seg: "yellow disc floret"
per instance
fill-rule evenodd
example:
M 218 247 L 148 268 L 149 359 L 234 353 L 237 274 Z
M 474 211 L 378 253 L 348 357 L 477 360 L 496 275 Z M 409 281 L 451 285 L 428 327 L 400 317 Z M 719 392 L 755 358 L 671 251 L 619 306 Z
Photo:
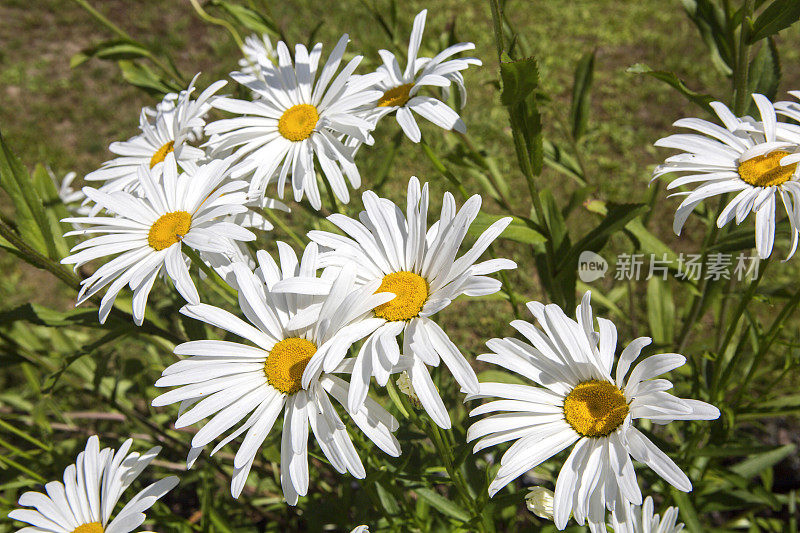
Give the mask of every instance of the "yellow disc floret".
M 278 129 L 280 134 L 285 138 L 291 141 L 297 142 L 307 139 L 312 133 L 319 119 L 319 115 L 316 107 L 310 104 L 299 104 L 291 107 L 284 112 L 278 122 Z
M 270 385 L 282 392 L 289 394 L 293 394 L 300 390 L 302 376 L 307 364 L 318 348 L 313 342 L 302 338 L 292 337 L 280 341 L 273 346 L 264 364 L 264 371 Z
M 151 170 L 155 165 L 164 161 L 166 157 L 169 153 L 173 152 L 174 148 L 174 141 L 169 141 L 158 149 L 151 158 L 150 162 L 150 166 Z
M 375 315 L 388 321 L 406 321 L 418 316 L 424 305 L 429 295 L 427 281 L 416 273 L 405 271 L 400 271 L 385 275 L 376 293 L 387 292 L 393 293 L 397 296 L 388 302 L 378 306 L 374 311 Z
M 104 529 L 100 522 L 94 522 L 81 525 L 74 529 L 72 533 L 104 533 Z
M 154 249 L 158 251 L 165 249 L 181 240 L 189 231 L 191 226 L 191 215 L 185 211 L 175 211 L 163 215 L 152 225 L 148 234 L 148 244 Z
M 410 91 L 413 87 L 413 84 L 404 84 L 388 90 L 378 99 L 377 107 L 389 107 L 396 106 L 401 107 L 405 105 L 410 98 Z
M 565 398 L 563 407 L 565 419 L 574 430 L 585 437 L 600 437 L 607 436 L 623 422 L 630 411 L 624 395 L 613 383 L 597 380 L 590 380 L 579 383 Z
M 797 168 L 797 163 L 784 166 L 780 166 L 780 160 L 790 153 L 778 150 L 765 155 L 757 156 L 740 162 L 738 168 L 738 173 L 742 180 L 751 185 L 759 187 L 768 187 L 782 184 L 791 179 Z

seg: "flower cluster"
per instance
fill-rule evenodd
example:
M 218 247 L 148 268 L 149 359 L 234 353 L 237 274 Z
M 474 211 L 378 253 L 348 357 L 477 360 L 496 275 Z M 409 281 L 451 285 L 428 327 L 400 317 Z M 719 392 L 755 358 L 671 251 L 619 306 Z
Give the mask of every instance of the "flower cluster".
M 478 360 L 498 365 L 531 381 L 532 386 L 479 382 L 470 362 L 435 318 L 459 296 L 480 297 L 500 292 L 502 283 L 490 275 L 517 266 L 506 258 L 480 259 L 513 219 L 504 217 L 489 225 L 464 252 L 461 247 L 482 206 L 480 196 L 469 197 L 459 209 L 451 193 L 444 193 L 437 221 L 428 225 L 429 188 L 413 176 L 408 183 L 405 207 L 368 190 L 362 194 L 364 210 L 355 219 L 337 212 L 326 218 L 339 232 L 312 230 L 300 257 L 288 244 L 276 241 L 277 257 L 245 245 L 273 227 L 266 219 L 289 207 L 266 195 L 273 182 L 281 199 L 288 180 L 294 200 L 321 210 L 324 188 L 345 204 L 362 181 L 354 157 L 383 117 L 394 113 L 401 129 L 413 143 L 422 138 L 415 114 L 446 130 L 465 131 L 459 114 L 444 102 L 453 83 L 466 102 L 463 71 L 480 60 L 453 56 L 474 48 L 471 43 L 456 44 L 431 57 L 420 56 L 425 10 L 414 21 L 404 69 L 392 52 L 380 50 L 381 64 L 374 73 L 356 74 L 362 56 L 344 61 L 349 36 L 343 35 L 323 63 L 321 43 L 310 49 L 251 36 L 233 79 L 247 90 L 250 100 L 217 95 L 226 82 L 215 82 L 193 99 L 194 84 L 140 114 L 140 135 L 109 147 L 118 156 L 85 178 L 100 185 L 74 192 L 67 182 L 60 192 L 77 216 L 63 220 L 75 228 L 67 234 L 87 236 L 62 262 L 78 268 L 100 258 L 111 258 L 82 282 L 78 304 L 105 290 L 98 317 L 105 322 L 124 286 L 131 288 L 133 320 L 144 324 L 148 295 L 162 272 L 186 302 L 180 313 L 231 334 L 236 340 L 196 339 L 174 347 L 181 360 L 165 369 L 155 386 L 171 388 L 151 401 L 154 406 L 179 405 L 175 428 L 203 423 L 192 439 L 186 465 L 191 468 L 206 446 L 215 442 L 211 455 L 241 436 L 233 461 L 231 495 L 240 497 L 264 441 L 280 425 L 280 482 L 286 502 L 294 506 L 309 490 L 309 434 L 336 471 L 364 479 L 366 470 L 347 429 L 351 422 L 386 455 L 399 456 L 398 421 L 368 394 L 373 383 L 384 388 L 393 374 L 403 373 L 407 390 L 440 428 L 451 428 L 449 410 L 430 374 L 442 361 L 468 400 L 499 397 L 472 410 L 471 416 L 486 415 L 467 430 L 475 451 L 512 441 L 489 488 L 490 496 L 561 451 L 571 449 L 557 479 L 551 501 L 537 503 L 563 530 L 570 517 L 596 531 L 606 527 L 608 511 L 616 531 L 634 522 L 645 532 L 660 521 L 650 498 L 643 501 L 632 460 L 645 464 L 679 490 L 690 491 L 692 482 L 635 424 L 641 418 L 661 425 L 676 420 L 712 420 L 720 415 L 715 406 L 667 393 L 673 384 L 660 376 L 685 364 L 679 354 L 653 354 L 636 363 L 650 339 L 638 337 L 617 353 L 617 330 L 609 320 L 593 317 L 588 291 L 572 319 L 557 305 L 527 304 L 540 326 L 520 320 L 510 322 L 523 338 L 492 339 Z M 796 168 L 800 158 L 800 128 L 775 121 L 775 112 L 800 118 L 798 105 L 770 104 L 756 94 L 763 121 L 736 118 L 720 104 L 715 107 L 726 128 L 695 119 L 677 122 L 716 139 L 684 134 L 657 143 L 691 152 L 670 158 L 655 174 L 692 171 L 669 186 L 708 182 L 688 196 L 676 215 L 676 232 L 699 202 L 714 194 L 741 191 L 719 217 L 719 225 L 756 211 L 758 252 L 765 258 L 772 250 L 776 193 L 783 199 L 797 245 L 800 214 Z M 176 484 L 176 478 L 161 480 L 138 495 L 110 522 L 110 513 L 122 492 L 157 452 L 128 455 L 130 440 L 117 452 L 100 448 L 94 436 L 60 483 L 46 485 L 48 496 L 27 492 L 19 501 L 38 510 L 16 510 L 10 517 L 33 524 L 36 531 L 86 533 L 131 531 L 145 519 L 142 512 Z M 191 268 L 200 268 L 205 277 L 217 275 L 239 299 L 234 312 L 202 302 Z M 207 123 L 212 109 L 234 115 Z M 678 514 L 670 509 L 662 522 L 674 524 Z M 425 91 L 440 88 L 442 100 Z

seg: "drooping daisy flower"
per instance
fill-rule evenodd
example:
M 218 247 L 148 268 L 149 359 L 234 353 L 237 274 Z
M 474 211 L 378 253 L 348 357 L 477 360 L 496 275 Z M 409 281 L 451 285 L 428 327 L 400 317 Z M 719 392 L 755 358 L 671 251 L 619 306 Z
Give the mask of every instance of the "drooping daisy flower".
M 142 490 L 127 503 L 112 520 L 112 514 L 122 494 L 158 454 L 161 449 L 158 445 L 141 455 L 137 452 L 129 452 L 133 441 L 129 439 L 125 441 L 118 451 L 108 448 L 100 450 L 98 436 L 93 436 L 88 439 L 85 450 L 80 452 L 75 463 L 68 466 L 64 472 L 64 483 L 53 481 L 45 485 L 46 494 L 38 492 L 26 492 L 19 499 L 19 505 L 35 509 L 17 509 L 8 514 L 9 518 L 28 523 L 32 526 L 21 529 L 18 533 L 128 533 L 139 527 L 145 519 L 143 512 L 150 508 L 155 502 L 178 484 L 177 476 L 170 476 L 153 483 Z
M 62 260 L 62 264 L 74 264 L 75 268 L 100 257 L 118 255 L 81 282 L 82 288 L 78 296 L 78 305 L 108 285 L 99 310 L 100 323 L 105 321 L 119 291 L 127 284 L 133 291 L 133 317 L 138 326 L 143 322 L 147 297 L 162 266 L 180 294 L 190 303 L 199 303 L 199 296 L 190 275 L 182 249 L 185 245 L 202 252 L 231 253 L 236 241 L 255 240 L 255 234 L 228 221 L 226 217 L 245 211 L 245 181 L 230 181 L 220 185 L 228 177 L 229 160 L 215 160 L 199 167 L 192 173 L 178 173 L 174 154 L 169 153 L 164 163 L 162 179 L 159 183 L 146 166 L 139 167 L 138 175 L 141 198 L 124 191 L 108 193 L 86 187 L 82 190 L 88 198 L 115 216 L 66 218 L 62 222 L 83 225 L 83 229 L 72 231 L 66 235 L 104 234 L 79 243 L 70 251 L 74 254 Z
M 304 369 L 315 353 L 337 352 L 346 353 L 352 344 L 374 330 L 381 322 L 369 316 L 373 308 L 391 299 L 391 294 L 375 294 L 378 282 L 354 288 L 354 272 L 343 271 L 333 282 L 328 294 L 317 296 L 275 293 L 271 290 L 279 280 L 300 275 L 314 277 L 319 266 L 317 246 L 310 243 L 299 263 L 290 246 L 279 242 L 280 268 L 266 252 L 257 253 L 259 267 L 255 273 L 241 263 L 234 266 L 240 306 L 249 323 L 221 309 L 204 304 L 184 306 L 182 313 L 242 337 L 253 344 L 211 340 L 187 342 L 176 347 L 175 354 L 192 356 L 167 368 L 155 385 L 179 387 L 156 398 L 152 403 L 157 407 L 181 401 L 181 414 L 174 425 L 179 428 L 194 424 L 207 417 L 212 417 L 194 436 L 188 462 L 190 466 L 204 447 L 241 422 L 238 428 L 223 439 L 211 453 L 246 432 L 235 457 L 231 493 L 236 498 L 241 493 L 259 449 L 279 415 L 283 412 L 281 447 L 281 485 L 287 502 L 293 505 L 307 493 L 309 482 L 307 440 L 310 426 L 322 451 L 337 471 L 363 479 L 365 471 L 343 423 L 330 400 L 329 395 L 344 405 L 348 392 L 348 382 L 329 374 L 319 375 L 304 387 L 300 382 Z M 377 446 L 390 455 L 399 456 L 400 448 L 392 433 L 398 426 L 397 421 L 373 400 L 368 399 L 360 409 L 350 414 L 351 419 Z M 348 373 L 345 367 L 334 371 Z
M 104 192 L 113 192 L 121 190 L 134 191 L 138 184 L 137 172 L 140 166 L 145 165 L 151 169 L 164 162 L 167 154 L 174 153 L 177 163 L 185 170 L 190 170 L 206 156 L 204 151 L 187 143 L 195 137 L 198 128 L 202 129 L 205 123 L 204 117 L 210 109 L 214 94 L 225 85 L 226 81 L 217 81 L 200 94 L 196 100 L 190 99 L 198 73 L 187 88 L 178 95 L 168 95 L 155 110 L 143 109 L 141 113 L 139 127 L 142 133 L 126 141 L 110 143 L 109 150 L 120 156 L 104 163 L 101 168 L 86 175 L 86 181 L 104 181 L 102 188 Z
M 359 216 L 360 222 L 340 214 L 331 215 L 328 219 L 348 236 L 321 231 L 309 231 L 309 238 L 329 250 L 321 253 L 320 264 L 326 267 L 343 268 L 354 265 L 360 283 L 375 284 L 378 290 L 397 294 L 393 300 L 376 308 L 373 315 L 383 323 L 367 339 L 356 357 L 348 402 L 349 410 L 357 410 L 365 399 L 372 375 L 384 387 L 391 372 L 407 370 L 412 386 L 424 408 L 441 427 L 450 428 L 449 416 L 425 365 L 436 366 L 443 360 L 463 389 L 475 394 L 478 388 L 477 377 L 464 356 L 432 317 L 460 295 L 477 296 L 493 294 L 501 288 L 500 282 L 485 276 L 503 269 L 515 268 L 515 263 L 507 259 L 495 259 L 474 263 L 512 220 L 506 217 L 491 225 L 477 240 L 474 246 L 460 258 L 456 256 L 469 227 L 479 212 L 481 197 L 472 196 L 459 211 L 451 194 L 445 193 L 440 221 L 427 228 L 428 186 L 421 187 L 416 177 L 409 181 L 406 213 L 390 201 L 368 191 L 363 194 L 365 210 Z M 328 352 L 314 357 L 303 379 L 311 379 L 316 368 L 321 367 L 328 373 L 341 363 L 345 353 Z M 313 294 L 318 287 L 325 291 L 325 282 L 299 279 L 283 282 L 280 289 Z M 402 354 L 396 336 L 404 334 Z
M 212 136 L 207 144 L 216 152 L 224 152 L 236 147 L 234 154 L 242 159 L 236 177 L 253 171 L 249 195 L 262 194 L 277 171 L 278 197 L 283 198 L 284 185 L 290 172 L 294 199 L 299 202 L 305 194 L 314 208 L 319 210 L 321 203 L 314 162 L 316 160 L 337 197 L 345 203 L 350 199 L 344 175 L 355 189 L 360 186 L 360 175 L 352 157 L 353 149 L 344 145 L 341 136 L 348 136 L 371 145 L 373 141 L 369 133 L 375 125 L 360 116 L 355 110 L 378 100 L 380 92 L 370 89 L 376 78 L 370 75 L 353 78 L 353 72 L 362 59 L 357 55 L 337 74 L 349 38 L 345 34 L 339 41 L 324 66 L 318 70 L 322 47 L 319 43 L 310 52 L 301 44 L 296 45 L 294 63 L 284 42 L 277 43 L 278 68 L 259 79 L 248 73 L 234 72 L 231 77 L 260 96 L 253 102 L 228 98 L 217 98 L 212 105 L 225 111 L 246 116 L 216 121 L 206 126 L 206 133 Z
M 761 114 L 761 121 L 757 122 L 747 117 L 737 119 L 723 103 L 715 102 L 711 104 L 725 127 L 697 118 L 680 119 L 673 125 L 694 130 L 700 134 L 675 134 L 659 140 L 654 145 L 682 150 L 685 152 L 671 157 L 655 169 L 654 178 L 677 172 L 684 175 L 672 181 L 666 189 L 673 189 L 684 185 L 702 183 L 694 191 L 674 194 L 686 197 L 676 211 L 673 229 L 679 235 L 689 215 L 699 203 L 712 197 L 728 193 L 736 193 L 720 214 L 716 222 L 719 228 L 734 220 L 739 224 L 751 213 L 755 213 L 755 241 L 758 254 L 761 258 L 769 257 L 773 249 L 777 201 L 782 203 L 787 214 L 792 234 L 792 243 L 789 258 L 796 252 L 800 227 L 800 185 L 797 168 L 800 136 L 795 136 L 777 120 L 774 108 L 766 97 L 755 93 L 753 97 Z
M 611 523 L 614 533 L 678 533 L 684 529 L 684 523 L 677 523 L 679 512 L 678 507 L 669 507 L 662 516 L 654 512 L 654 503 L 652 497 L 648 496 L 644 501 L 643 505 L 639 506 L 630 505 L 624 506 L 622 512 L 613 512 L 611 518 Z M 602 526 L 593 530 L 600 531 L 606 531 L 606 527 Z
M 405 70 L 402 70 L 394 54 L 386 50 L 379 50 L 383 63 L 378 69 L 381 78 L 377 86 L 382 93 L 374 112 L 377 119 L 396 111 L 396 119 L 408 138 L 414 142 L 420 142 L 421 134 L 412 111 L 440 127 L 446 130 L 466 131 L 465 125 L 457 113 L 445 103 L 433 97 L 419 94 L 423 87 L 438 87 L 447 93 L 451 84 L 455 82 L 460 91 L 462 106 L 466 101 L 466 92 L 461 71 L 466 69 L 471 65 L 482 65 L 478 58 L 468 58 L 448 59 L 455 54 L 476 48 L 473 43 L 460 43 L 447 48 L 432 58 L 418 56 L 426 19 L 427 10 L 423 10 L 415 18 L 408 49 L 408 60 Z
M 496 364 L 536 382 L 542 387 L 501 383 L 480 383 L 480 393 L 469 398 L 500 397 L 471 411 L 472 416 L 498 412 L 473 424 L 467 431 L 468 442 L 478 439 L 474 452 L 511 440 L 517 441 L 502 456 L 500 469 L 488 490 L 491 496 L 519 476 L 570 446 L 574 446 L 556 481 L 554 501 L 554 521 L 559 529 L 564 529 L 571 512 L 579 524 L 586 522 L 605 523 L 605 509 L 614 510 L 630 503 L 641 505 L 642 499 L 631 457 L 646 464 L 677 489 L 687 492 L 693 488 L 688 478 L 672 460 L 633 425 L 633 420 L 644 418 L 663 425 L 674 420 L 709 420 L 718 418 L 720 410 L 702 401 L 678 398 L 666 392 L 673 386 L 668 380 L 654 378 L 685 364 L 685 358 L 677 354 L 658 354 L 646 358 L 629 371 L 642 349 L 652 341 L 644 337 L 635 339 L 621 352 L 612 378 L 617 341 L 616 327 L 609 320 L 598 318 L 599 332 L 595 332 L 588 291 L 576 311 L 577 321 L 569 319 L 559 306 L 530 302 L 528 307 L 543 329 L 538 329 L 528 322 L 517 320 L 510 323 L 528 342 L 510 338 L 489 340 L 486 345 L 495 352 L 478 356 L 479 360 Z

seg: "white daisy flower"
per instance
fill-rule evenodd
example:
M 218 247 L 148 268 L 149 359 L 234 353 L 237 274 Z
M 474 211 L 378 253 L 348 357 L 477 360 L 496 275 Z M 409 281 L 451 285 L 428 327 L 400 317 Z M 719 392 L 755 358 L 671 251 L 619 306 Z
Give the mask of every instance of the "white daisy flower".
M 156 277 L 164 266 L 179 293 L 190 303 L 199 303 L 199 296 L 190 276 L 182 245 L 204 252 L 230 253 L 236 241 L 255 240 L 255 234 L 224 219 L 228 216 L 245 211 L 246 194 L 240 190 L 247 186 L 244 181 L 230 181 L 220 185 L 227 178 L 230 160 L 215 160 L 191 172 L 178 173 L 174 154 L 169 153 L 164 163 L 162 180 L 158 181 L 146 166 L 139 166 L 138 175 L 141 198 L 124 191 L 109 193 L 87 187 L 82 190 L 88 198 L 114 216 L 100 217 L 96 216 L 68 218 L 61 221 L 86 226 L 65 235 L 105 234 L 79 243 L 70 251 L 74 254 L 62 260 L 62 264 L 74 264 L 76 268 L 97 258 L 113 255 L 117 256 L 99 268 L 88 278 L 82 281 L 82 288 L 78 296 L 78 305 L 110 284 L 101 302 L 99 313 L 101 323 L 105 321 L 119 292 L 127 283 L 133 291 L 133 320 L 140 325 L 144 317 L 146 301 Z
M 682 150 L 685 152 L 671 157 L 654 170 L 654 179 L 664 175 L 678 172 L 684 175 L 672 181 L 666 188 L 671 189 L 690 184 L 701 183 L 694 191 L 674 194 L 686 197 L 676 211 L 673 228 L 678 236 L 689 215 L 699 203 L 711 197 L 728 193 L 737 193 L 720 214 L 716 222 L 719 228 L 734 220 L 739 224 L 751 213 L 755 213 L 755 241 L 758 254 L 761 258 L 769 257 L 773 249 L 777 201 L 781 201 L 787 214 L 792 234 L 792 243 L 789 258 L 796 252 L 800 227 L 800 184 L 797 166 L 800 156 L 797 142 L 800 137 L 793 135 L 787 125 L 777 122 L 775 110 L 767 98 L 758 94 L 752 95 L 762 116 L 759 123 L 749 117 L 737 118 L 724 104 L 717 102 L 710 103 L 725 127 L 697 118 L 681 118 L 673 125 L 694 130 L 700 134 L 675 134 L 659 140 L 654 145 Z
M 678 533 L 684 529 L 684 523 L 677 523 L 679 512 L 678 507 L 669 507 L 662 516 L 654 512 L 654 503 L 652 497 L 648 496 L 642 506 L 627 505 L 623 507 L 623 512 L 613 512 L 611 518 L 611 523 L 614 533 Z M 596 531 L 607 531 L 607 529 L 603 526 Z
M 473 43 L 459 43 L 447 48 L 432 58 L 418 56 L 426 19 L 427 10 L 423 10 L 415 18 L 408 49 L 408 60 L 405 70 L 401 69 L 399 62 L 393 53 L 387 50 L 378 51 L 384 63 L 377 69 L 381 77 L 377 87 L 383 93 L 377 103 L 375 111 L 376 120 L 395 111 L 396 119 L 408 138 L 414 142 L 419 142 L 421 138 L 420 130 L 411 110 L 443 129 L 465 132 L 466 128 L 458 113 L 443 102 L 435 98 L 418 94 L 422 88 L 428 86 L 441 88 L 446 96 L 451 84 L 455 82 L 460 91 L 462 106 L 466 101 L 466 92 L 461 71 L 466 69 L 471 65 L 482 65 L 481 61 L 474 57 L 453 59 L 447 59 L 458 53 L 476 48 Z
M 246 75 L 250 75 L 255 79 L 260 79 L 264 81 L 264 72 L 275 72 L 278 61 L 277 55 L 269 37 L 266 33 L 260 36 L 255 35 L 251 35 L 245 38 L 242 48 L 243 58 L 239 60 L 240 72 Z
M 371 376 L 384 387 L 391 372 L 407 370 L 414 390 L 423 406 L 437 424 L 445 428 L 450 428 L 449 415 L 428 373 L 426 365 L 436 366 L 443 360 L 463 389 L 472 393 L 478 391 L 478 380 L 467 360 L 432 317 L 461 295 L 480 296 L 496 293 L 502 287 L 500 282 L 485 275 L 503 269 L 516 268 L 515 262 L 505 259 L 495 259 L 474 263 L 512 220 L 506 217 L 491 225 L 477 240 L 474 246 L 461 257 L 456 258 L 460 246 L 481 205 L 480 195 L 472 196 L 458 212 L 451 193 L 445 193 L 440 220 L 427 229 L 428 185 L 421 188 L 416 176 L 409 181 L 406 213 L 389 200 L 380 198 L 371 190 L 363 194 L 365 211 L 359 215 L 360 222 L 340 214 L 331 215 L 328 219 L 348 236 L 321 231 L 310 231 L 308 237 L 329 250 L 321 254 L 320 262 L 324 267 L 342 268 L 352 265 L 356 268 L 359 283 L 376 284 L 377 290 L 397 294 L 393 300 L 376 308 L 374 314 L 381 324 L 367 339 L 356 357 L 348 404 L 350 410 L 357 410 L 366 397 Z M 279 290 L 313 293 L 326 290 L 326 281 L 298 279 L 284 282 Z M 320 366 L 327 372 L 337 368 L 345 353 L 329 352 L 324 361 L 321 354 L 312 361 L 309 370 Z M 402 333 L 404 338 L 402 352 L 395 338 Z M 314 375 L 307 370 L 304 381 Z
M 351 531 L 350 533 L 369 533 L 369 527 L 366 525 L 360 525 L 362 526 L 358 526 Z
M 646 464 L 677 489 L 687 492 L 692 489 L 691 482 L 675 463 L 631 423 L 636 419 L 644 418 L 663 425 L 674 420 L 709 420 L 718 418 L 720 410 L 702 401 L 678 398 L 666 392 L 673 386 L 667 379 L 653 379 L 683 365 L 686 358 L 677 354 L 658 354 L 646 358 L 629 371 L 633 363 L 651 339 L 643 337 L 635 339 L 621 352 L 612 378 L 617 341 L 616 327 L 608 320 L 598 317 L 599 333 L 595 330 L 588 291 L 576 311 L 577 321 L 569 319 L 557 305 L 529 302 L 528 307 L 543 329 L 521 320 L 510 323 L 528 342 L 512 338 L 489 340 L 486 345 L 495 352 L 478 356 L 479 360 L 498 365 L 536 382 L 542 387 L 502 383 L 480 383 L 480 393 L 469 399 L 500 397 L 471 411 L 472 416 L 499 412 L 474 423 L 467 431 L 468 442 L 478 439 L 473 452 L 511 440 L 517 440 L 503 455 L 500 468 L 489 488 L 490 496 L 521 475 L 570 446 L 574 446 L 556 481 L 554 501 L 554 521 L 559 529 L 564 529 L 571 512 L 579 524 L 605 522 L 605 510 L 619 509 L 628 503 L 641 504 L 642 498 L 631 458 Z
M 221 97 L 213 102 L 214 107 L 233 113 L 246 116 L 216 121 L 206 126 L 206 133 L 212 136 L 207 144 L 217 153 L 236 148 L 234 154 L 242 160 L 236 177 L 253 171 L 250 188 L 251 197 L 262 194 L 277 171 L 278 196 L 282 198 L 287 177 L 290 173 L 295 200 L 300 201 L 305 194 L 314 208 L 319 210 L 321 202 L 314 164 L 316 159 L 335 194 L 344 203 L 350 200 L 344 175 L 355 189 L 360 186 L 360 175 L 352 157 L 353 149 L 344 145 L 340 137 L 348 136 L 371 145 L 373 141 L 369 133 L 375 125 L 360 116 L 356 110 L 377 100 L 381 93 L 370 89 L 376 78 L 370 75 L 353 78 L 353 72 L 363 57 L 357 55 L 337 74 L 349 38 L 345 34 L 339 41 L 324 66 L 318 70 L 322 47 L 319 43 L 310 52 L 301 44 L 296 45 L 294 63 L 284 42 L 277 43 L 278 69 L 264 79 L 256 79 L 250 74 L 234 72 L 231 77 L 260 96 L 254 102 Z
M 142 133 L 124 142 L 113 142 L 109 147 L 110 151 L 120 156 L 104 163 L 101 168 L 84 176 L 87 181 L 105 181 L 102 187 L 104 192 L 113 192 L 121 190 L 134 191 L 138 184 L 137 171 L 142 164 L 152 169 L 163 163 L 168 153 L 174 153 L 176 160 L 183 170 L 190 170 L 206 156 L 202 149 L 187 144 L 205 124 L 204 118 L 210 108 L 214 93 L 225 85 L 226 81 L 217 81 L 199 95 L 195 101 L 190 98 L 198 73 L 192 81 L 187 90 L 181 92 L 179 96 L 169 95 L 159 105 L 155 114 L 148 107 L 141 111 L 139 127 Z
M 146 487 L 130 500 L 112 520 L 112 514 L 123 493 L 160 452 L 161 448 L 157 446 L 141 455 L 137 452 L 129 452 L 133 441 L 129 439 L 125 441 L 118 451 L 108 448 L 100 450 L 98 436 L 93 436 L 88 439 L 85 450 L 80 452 L 75 463 L 68 466 L 64 472 L 64 482 L 52 481 L 45 485 L 46 494 L 31 491 L 23 494 L 18 501 L 19 505 L 35 509 L 17 509 L 8 514 L 9 518 L 28 523 L 32 526 L 21 529 L 17 533 L 128 533 L 140 526 L 146 518 L 143 512 L 178 484 L 178 478 L 174 476 L 164 478 Z
M 318 375 L 305 386 L 300 383 L 305 367 L 315 353 L 337 352 L 346 353 L 353 343 L 373 331 L 381 322 L 369 316 L 373 308 L 391 299 L 389 294 L 374 294 L 379 282 L 355 288 L 353 271 L 342 271 L 324 297 L 273 293 L 274 285 L 283 278 L 299 276 L 315 277 L 319 264 L 316 244 L 309 244 L 300 263 L 289 246 L 279 241 L 280 268 L 264 250 L 257 253 L 259 267 L 255 273 L 241 263 L 234 266 L 240 306 L 249 323 L 221 309 L 204 304 L 184 306 L 181 313 L 235 334 L 253 344 L 211 340 L 187 342 L 176 347 L 175 354 L 192 356 L 167 368 L 155 385 L 179 387 L 156 398 L 152 405 L 161 406 L 181 401 L 181 414 L 174 425 L 179 428 L 194 424 L 208 417 L 212 418 L 194 435 L 188 461 L 190 466 L 204 447 L 241 422 L 240 426 L 224 438 L 211 453 L 246 432 L 235 458 L 231 491 L 234 498 L 239 496 L 262 443 L 283 410 L 281 446 L 281 485 L 287 502 L 292 505 L 307 493 L 309 482 L 307 441 L 310 426 L 322 451 L 337 471 L 364 479 L 365 470 L 342 421 L 330 400 L 329 395 L 341 403 L 346 403 L 349 383 L 331 374 Z M 352 420 L 380 449 L 393 456 L 400 455 L 399 445 L 392 433 L 398 426 L 397 421 L 375 401 L 368 399 L 362 407 L 350 415 Z M 345 362 L 336 372 L 348 373 L 352 365 Z

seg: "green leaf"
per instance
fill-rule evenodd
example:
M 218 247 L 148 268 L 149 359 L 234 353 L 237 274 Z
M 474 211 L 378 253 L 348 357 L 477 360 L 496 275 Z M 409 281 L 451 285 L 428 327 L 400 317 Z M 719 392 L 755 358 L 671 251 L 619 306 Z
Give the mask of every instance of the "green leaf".
M 178 91 L 182 88 L 173 85 L 163 79 L 147 66 L 130 60 L 119 60 L 118 64 L 120 68 L 124 79 L 129 83 L 144 90 L 149 93 L 158 96 L 162 96 L 168 93 Z
M 761 47 L 755 57 L 751 60 L 748 72 L 748 84 L 750 93 L 755 93 L 762 94 L 771 100 L 774 100 L 777 93 L 781 77 L 781 66 L 778 51 L 773 38 L 768 38 L 766 43 Z M 751 105 L 755 105 L 751 100 Z
M 765 38 L 773 35 L 797 22 L 800 18 L 800 2 L 797 0 L 774 0 L 767 8 L 762 11 L 753 24 L 752 30 L 748 36 L 748 43 L 751 44 Z
M 232 3 L 225 0 L 214 0 L 211 4 L 221 7 L 235 19 L 240 24 L 249 30 L 262 34 L 270 34 L 274 36 L 279 35 L 279 30 L 275 24 L 261 14 L 245 6 Z
M 36 193 L 36 189 L 27 171 L 15 155 L 9 149 L 0 132 L 0 185 L 10 197 L 16 209 L 16 223 L 19 234 L 29 245 L 41 253 L 53 259 L 58 259 L 52 236 L 51 226 L 46 216 L 42 200 Z
M 570 114 L 570 122 L 572 135 L 575 140 L 580 139 L 586 132 L 588 121 L 590 105 L 590 92 L 593 79 L 595 52 L 585 54 L 578 62 L 575 71 Z
M 66 207 L 62 202 L 52 178 L 50 174 L 43 165 L 38 164 L 33 171 L 32 178 L 38 194 L 42 200 L 45 208 L 45 214 L 49 222 L 52 236 L 57 255 L 54 259 L 66 257 L 69 253 L 70 247 L 63 235 L 64 231 L 64 227 L 60 221 L 64 218 L 70 215 Z
M 540 173 L 543 163 L 543 140 L 541 120 L 534 91 L 538 85 L 538 69 L 536 61 L 533 57 L 514 61 L 505 52 L 501 57 L 500 71 L 502 84 L 501 101 L 508 110 L 511 128 L 514 137 L 516 154 L 521 168 L 529 180 L 531 174 L 536 175 Z
M 528 226 L 525 221 L 517 217 L 511 217 L 512 221 L 505 230 L 501 233 L 500 237 L 518 242 L 535 245 L 545 242 L 546 238 L 540 233 Z M 500 215 L 492 215 L 480 212 L 468 230 L 468 234 L 478 237 L 484 231 L 492 224 L 498 220 L 507 217 Z
M 470 522 L 470 515 L 462 508 L 432 489 L 426 488 L 415 488 L 414 491 L 417 495 L 443 514 L 464 522 Z
M 770 468 L 795 452 L 796 448 L 795 444 L 787 444 L 769 451 L 749 458 L 731 467 L 730 470 L 736 474 L 744 478 L 750 478 L 758 474 L 764 470 Z
M 723 8 L 711 0 L 681 0 L 688 16 L 699 30 L 701 37 L 709 49 L 712 58 L 712 62 L 719 71 L 726 76 L 732 75 L 735 61 L 736 36 L 732 20 L 726 14 Z
M 0 324 L 9 324 L 18 321 L 23 321 L 35 324 L 52 327 L 75 326 L 96 326 L 97 322 L 97 313 L 96 309 L 73 309 L 66 311 L 58 311 L 41 305 L 28 303 L 0 313 Z
M 675 309 L 669 282 L 658 276 L 652 276 L 648 282 L 647 291 L 647 313 L 652 339 L 659 344 L 671 344 L 674 335 Z
M 639 218 L 632 220 L 625 226 L 625 230 L 631 234 L 636 239 L 639 249 L 646 254 L 653 254 L 658 260 L 666 259 L 670 264 L 670 268 L 677 269 L 678 255 L 666 244 L 647 229 Z
M 98 43 L 84 49 L 72 56 L 69 67 L 74 68 L 84 63 L 92 58 L 97 58 L 109 60 L 126 60 L 144 57 L 152 57 L 151 53 L 148 49 L 141 45 L 127 40 L 117 39 Z
M 601 222 L 572 247 L 568 254 L 563 258 L 559 265 L 559 272 L 565 271 L 570 268 L 577 270 L 578 258 L 581 252 L 586 251 L 599 252 L 614 233 L 622 229 L 633 219 L 647 210 L 647 206 L 643 204 L 620 204 L 608 203 L 608 213 Z
M 709 104 L 716 99 L 712 96 L 694 91 L 688 88 L 684 82 L 673 73 L 665 71 L 655 71 L 646 65 L 638 63 L 628 68 L 627 72 L 635 74 L 645 74 L 660 80 L 666 83 L 675 89 L 690 101 L 701 107 L 708 112 L 712 111 Z
M 524 103 L 538 86 L 538 67 L 535 58 L 531 57 L 520 60 L 512 60 L 505 52 L 501 58 L 500 71 L 502 84 L 501 103 L 505 106 L 511 106 Z

